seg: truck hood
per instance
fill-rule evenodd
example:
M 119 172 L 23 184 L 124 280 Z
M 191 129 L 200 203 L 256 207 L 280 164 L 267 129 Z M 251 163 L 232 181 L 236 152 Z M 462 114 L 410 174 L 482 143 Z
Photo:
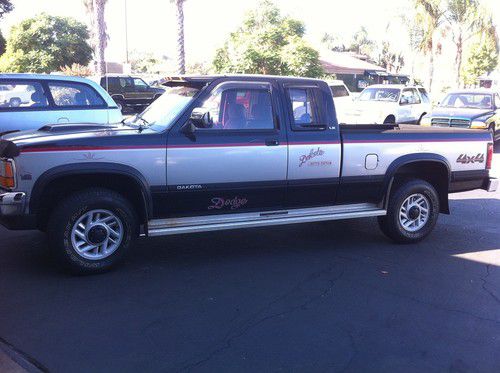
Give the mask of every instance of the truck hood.
M 495 113 L 491 110 L 480 109 L 462 108 L 453 108 L 441 107 L 437 107 L 433 109 L 433 110 L 430 116 L 433 118 L 450 118 L 471 120 L 479 118 L 485 116 L 493 115 Z
M 33 131 L 18 131 L 4 134 L 0 139 L 0 156 L 9 157 L 16 156 L 24 150 L 37 148 L 58 147 L 92 147 L 96 146 L 100 147 L 112 146 L 116 144 L 132 144 L 145 142 L 137 138 L 143 138 L 148 134 L 157 134 L 153 131 L 148 129 L 141 130 L 120 124 L 108 125 L 81 123 L 79 124 L 67 124 L 49 125 Z

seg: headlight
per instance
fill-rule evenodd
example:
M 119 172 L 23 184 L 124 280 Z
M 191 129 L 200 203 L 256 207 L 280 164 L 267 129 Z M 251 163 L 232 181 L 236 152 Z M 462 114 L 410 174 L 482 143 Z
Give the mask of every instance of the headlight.
M 425 126 L 431 126 L 431 117 L 424 116 L 420 121 L 420 125 Z
M 487 124 L 485 122 L 481 121 L 472 121 L 471 126 L 471 128 L 479 129 L 483 129 L 487 128 Z
M 13 161 L 9 160 L 2 160 L 0 163 L 0 187 L 11 190 L 15 188 L 15 172 L 14 165 Z

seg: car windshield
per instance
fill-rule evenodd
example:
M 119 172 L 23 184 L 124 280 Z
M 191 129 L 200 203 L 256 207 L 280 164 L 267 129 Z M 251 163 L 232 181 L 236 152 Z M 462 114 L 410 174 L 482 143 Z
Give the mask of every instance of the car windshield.
M 400 89 L 394 88 L 365 88 L 361 93 L 358 98 L 359 101 L 378 101 L 397 102 L 399 98 Z
M 442 107 L 459 108 L 484 109 L 492 109 L 493 103 L 492 95 L 483 93 L 451 93 L 446 96 L 441 105 Z
M 198 88 L 183 86 L 169 87 L 165 92 L 146 109 L 140 114 L 126 121 L 127 124 L 136 124 L 145 125 L 154 130 L 160 132 L 168 128 L 181 113 L 190 103 L 199 91 Z

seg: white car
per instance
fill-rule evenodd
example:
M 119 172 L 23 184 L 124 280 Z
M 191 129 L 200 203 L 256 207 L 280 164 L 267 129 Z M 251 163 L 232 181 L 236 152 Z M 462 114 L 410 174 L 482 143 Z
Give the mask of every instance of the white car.
M 431 104 L 429 96 L 425 89 L 419 86 L 391 85 L 373 85 L 364 89 L 355 101 L 353 107 L 348 114 L 347 123 L 352 124 L 390 124 L 394 123 L 403 124 L 418 124 L 423 116 L 431 111 Z
M 106 91 L 96 83 L 85 78 L 40 74 L 0 74 L 0 133 L 13 131 L 38 129 L 48 124 L 71 123 L 93 123 L 100 124 L 117 123 L 122 120 L 122 115 L 116 104 Z
M 343 81 L 339 80 L 332 80 L 327 82 L 329 86 L 332 93 L 333 99 L 335 104 L 335 108 L 337 117 L 339 123 L 347 123 L 348 118 L 347 115 L 353 106 L 353 100 L 354 98 L 349 90 Z

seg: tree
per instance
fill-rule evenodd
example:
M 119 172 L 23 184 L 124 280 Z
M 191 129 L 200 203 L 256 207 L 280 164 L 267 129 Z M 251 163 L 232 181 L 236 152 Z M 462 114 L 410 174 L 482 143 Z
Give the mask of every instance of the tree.
M 6 51 L 0 58 L 0 71 L 21 72 L 49 73 L 53 71 L 57 71 L 64 66 L 70 66 L 75 63 L 83 65 L 87 65 L 92 60 L 92 49 L 88 43 L 89 33 L 85 25 L 72 18 L 52 16 L 43 13 L 36 17 L 25 20 L 13 27 L 7 41 Z
M 486 18 L 478 0 L 447 0 L 446 18 L 452 35 L 452 40 L 456 47 L 455 65 L 456 77 L 456 83 L 458 87 L 461 82 L 462 63 L 464 46 L 468 41 L 489 27 L 483 20 Z
M 389 41 L 382 41 L 382 47 L 377 58 L 376 63 L 387 70 L 392 73 L 399 73 L 402 68 L 403 68 L 405 64 L 405 60 L 404 56 L 402 52 L 396 52 L 392 50 Z
M 105 52 L 107 45 L 108 38 L 106 22 L 104 18 L 105 8 L 107 0 L 83 0 L 87 12 L 90 16 L 90 20 L 92 39 L 92 46 L 95 52 L 96 68 L 96 72 L 101 75 L 106 74 L 106 65 Z
M 494 27 L 492 22 L 490 23 L 491 27 L 481 34 L 478 41 L 474 42 L 469 50 L 467 59 L 462 74 L 465 85 L 474 85 L 477 81 L 478 77 L 486 73 L 489 73 L 495 69 L 499 62 L 499 52 L 498 37 L 495 26 Z
M 7 13 L 13 10 L 14 7 L 12 3 L 12 0 L 0 0 L 0 19 Z
M 178 74 L 185 74 L 186 71 L 185 54 L 184 25 L 184 8 L 183 10 L 185 0 L 169 0 L 174 4 L 176 9 L 177 27 L 177 66 Z
M 432 86 L 434 73 L 434 62 L 435 40 L 435 36 L 436 32 L 440 27 L 443 22 L 444 11 L 442 7 L 442 0 L 414 0 L 416 8 L 416 21 L 415 25 L 419 28 L 420 38 L 417 43 L 417 49 L 425 55 L 429 55 L 428 85 L 430 90 L 432 90 Z
M 344 42 L 338 36 L 327 33 L 325 33 L 322 38 L 321 41 L 324 45 L 325 44 L 328 49 L 337 52 L 343 52 L 347 51 L 347 48 Z
M 293 75 L 315 77 L 320 77 L 325 75 L 319 59 L 319 53 L 305 42 L 303 38 L 305 31 L 303 23 L 297 20 L 281 15 L 279 10 L 270 0 L 266 0 L 259 3 L 257 9 L 248 13 L 243 22 L 236 32 L 232 33 L 222 48 L 217 50 L 213 64 L 215 72 L 268 74 L 283 75 Z
M 368 56 L 370 55 L 372 51 L 375 44 L 374 41 L 369 38 L 366 28 L 363 25 L 359 30 L 355 32 L 353 36 L 347 49 L 349 51 Z
M 6 45 L 6 41 L 1 32 L 0 30 L 0 56 L 1 56 L 5 53 Z

